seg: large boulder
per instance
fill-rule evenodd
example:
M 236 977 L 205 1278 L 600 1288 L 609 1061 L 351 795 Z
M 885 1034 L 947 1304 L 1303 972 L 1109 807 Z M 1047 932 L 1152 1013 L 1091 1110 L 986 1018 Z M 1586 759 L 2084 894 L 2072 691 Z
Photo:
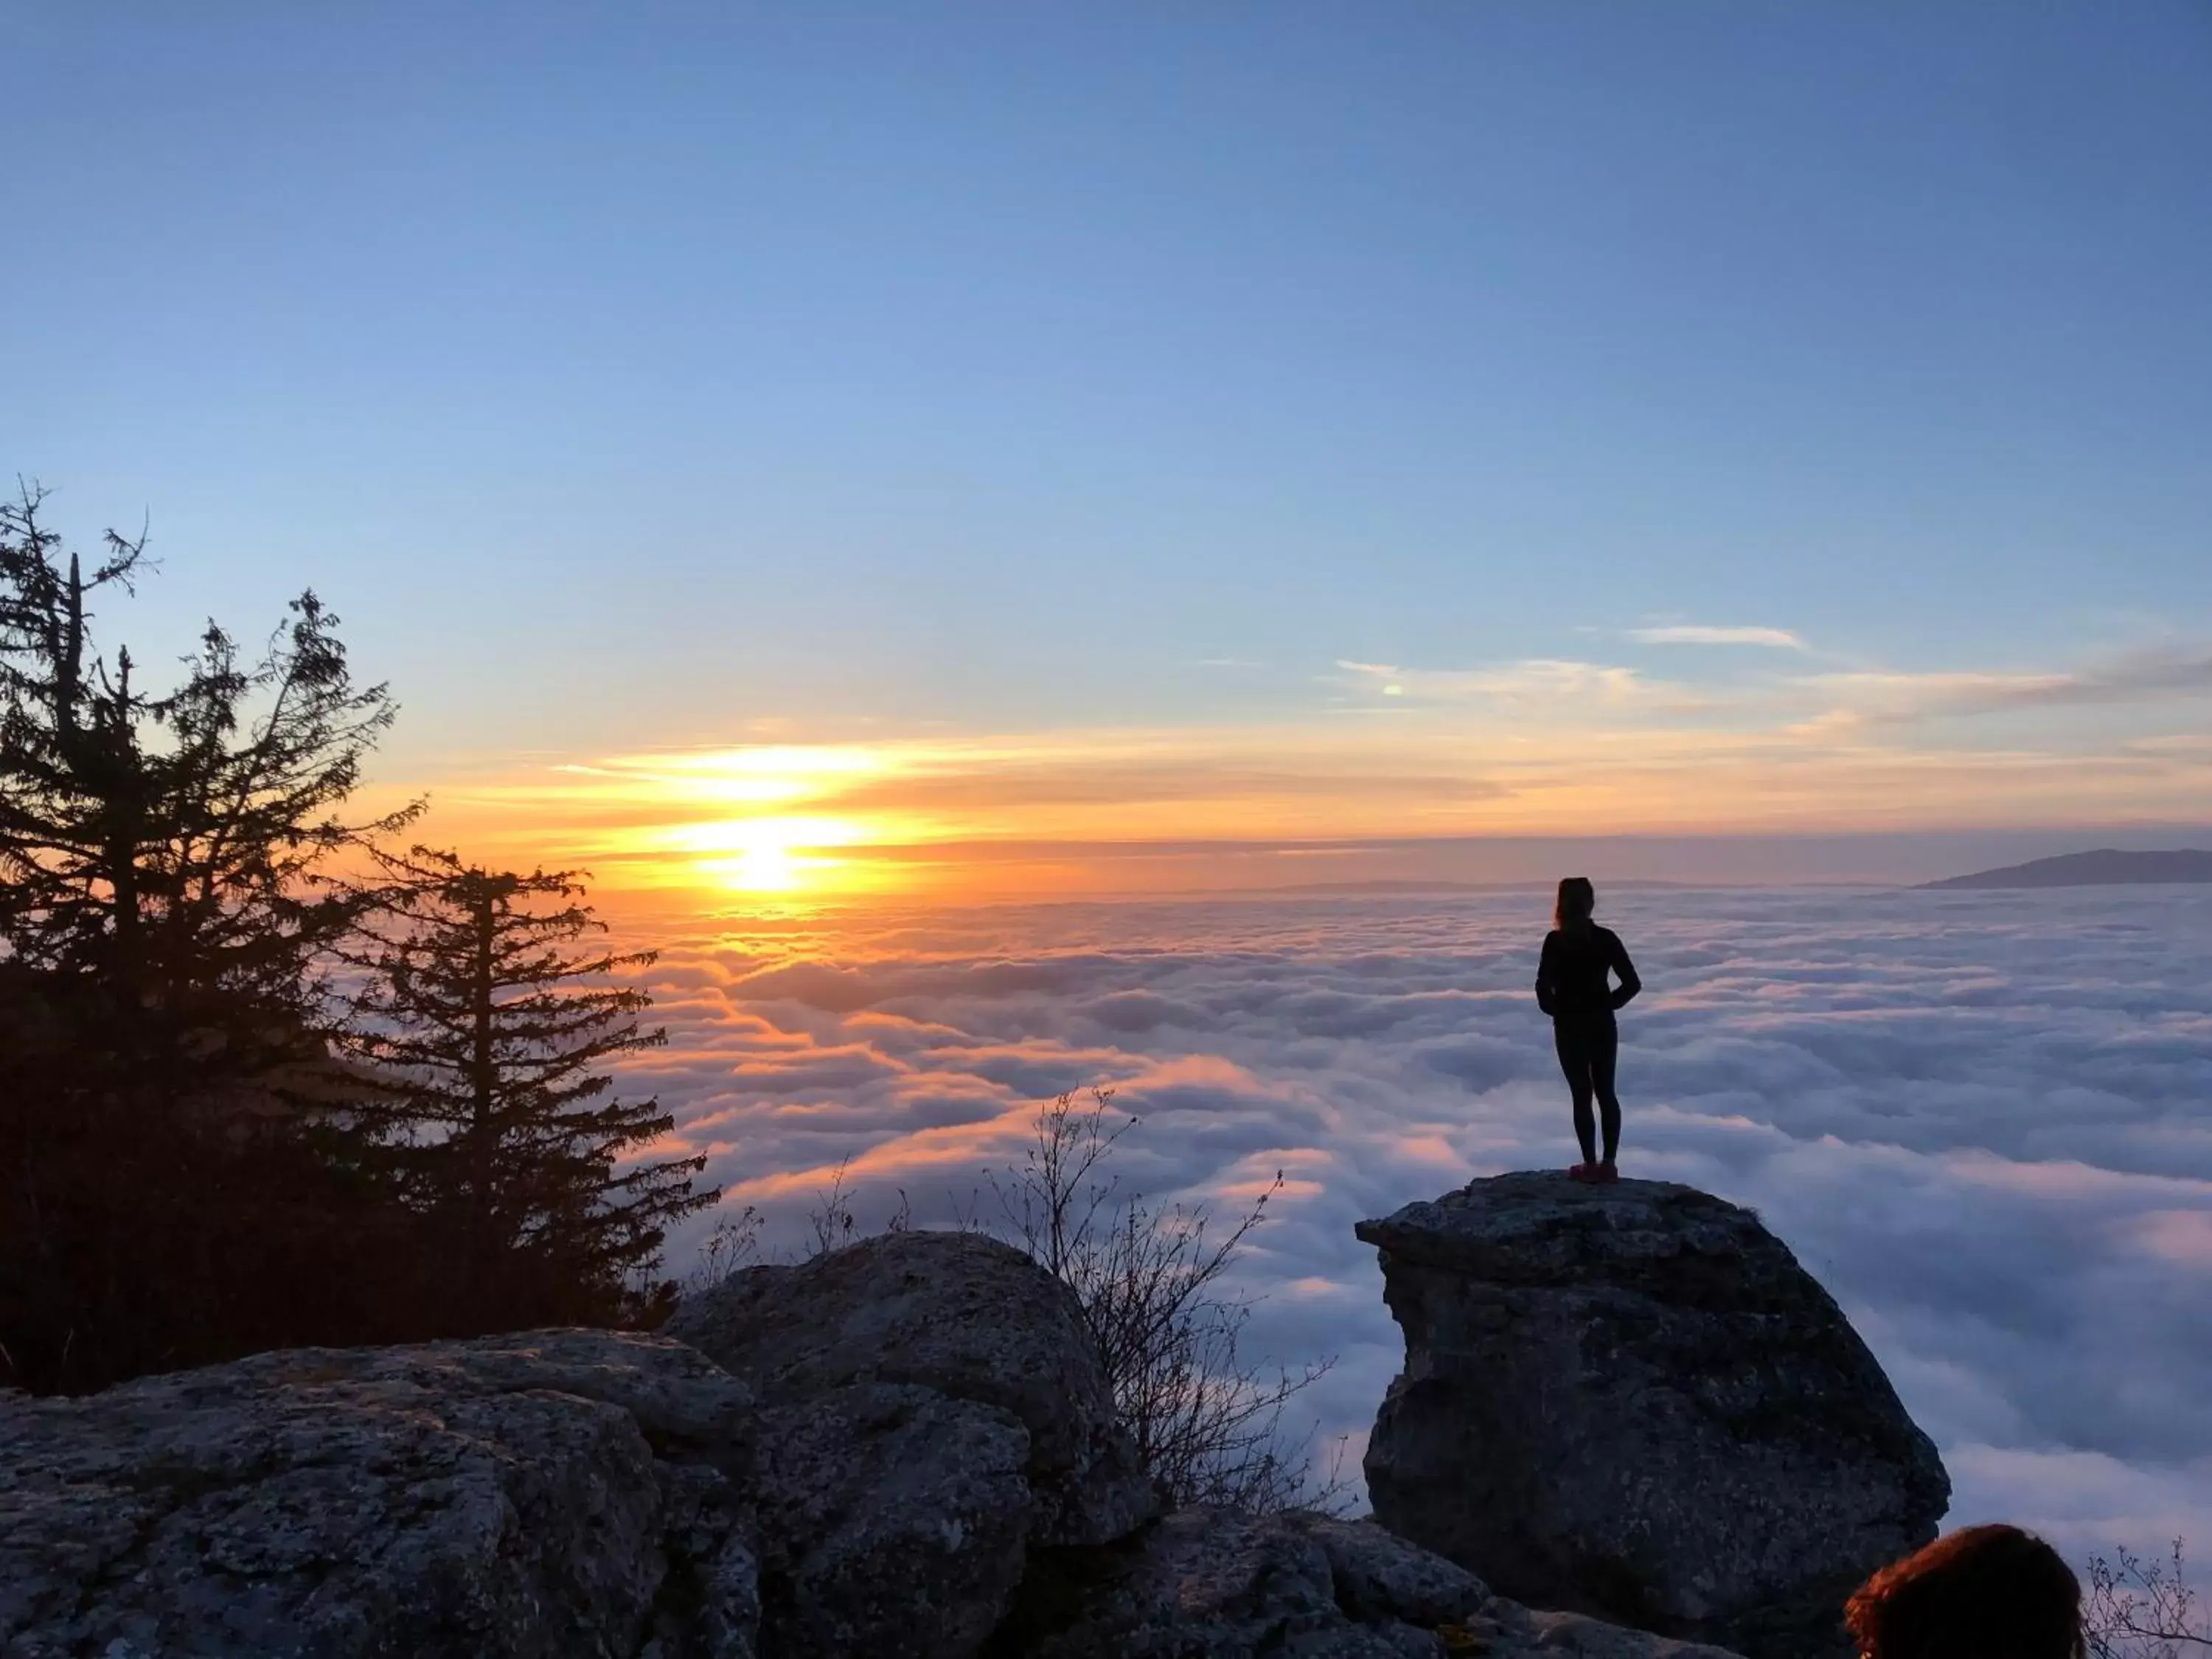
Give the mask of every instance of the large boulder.
M 780 1659 L 955 1659 L 975 1653 L 1001 1620 L 1024 1571 L 1032 1508 L 1024 1475 L 1030 1449 L 1028 1433 L 1009 1413 L 914 1385 L 861 1382 L 763 1413 L 757 1492 L 761 1534 L 763 1652 Z
M 781 1659 L 969 1659 L 1000 1624 L 1036 1547 L 1088 1547 L 1126 1535 L 1152 1508 L 1071 1295 L 1019 1254 L 978 1237 L 917 1233 L 870 1241 L 805 1267 L 757 1270 L 684 1305 L 672 1328 L 714 1348 L 712 1357 L 670 1337 L 562 1331 L 386 1350 L 295 1351 L 139 1382 L 77 1401 L 0 1395 L 0 1649 L 9 1659 L 258 1653 L 635 1656 L 648 1659 L 770 1653 Z
M 1834 1302 L 1750 1212 L 1683 1185 L 1634 1181 L 1588 1187 L 1556 1174 L 1520 1173 L 1488 1179 L 1356 1229 L 1380 1249 L 1387 1301 L 1406 1338 L 1407 1362 L 1381 1408 L 1364 1462 L 1376 1516 L 1387 1528 L 1469 1567 L 1514 1599 L 1776 1656 L 1832 1650 L 1842 1642 L 1841 1603 L 1871 1570 L 1933 1538 L 1950 1489 L 1938 1456 Z
M 1121 1547 L 1054 1557 L 1031 1583 L 991 1652 L 1012 1659 L 1439 1659 L 1473 1652 L 1494 1659 L 1553 1653 L 1581 1659 L 1736 1659 L 1733 1655 L 1570 1615 L 1534 1613 L 1493 1594 L 1475 1576 L 1372 1523 L 1298 1512 L 1259 1518 L 1224 1510 L 1180 1510 Z
M 12 1659 L 308 1654 L 325 1659 L 405 1653 L 429 1659 L 585 1655 L 752 1656 L 757 1620 L 756 1562 L 740 1495 L 753 1455 L 748 1390 L 690 1350 L 654 1336 L 557 1331 L 396 1349 L 291 1351 L 133 1382 L 83 1399 L 0 1398 L 0 1650 Z
M 869 1238 L 799 1265 L 752 1267 L 682 1302 L 664 1328 L 748 1382 L 769 1407 L 802 1405 L 855 1382 L 911 1385 L 1011 1414 L 1027 1433 L 1030 1540 L 1041 1546 L 1097 1545 L 1124 1536 L 1152 1512 L 1152 1495 L 1117 1419 L 1101 1360 L 1072 1291 L 1017 1249 L 974 1233 L 906 1231 Z

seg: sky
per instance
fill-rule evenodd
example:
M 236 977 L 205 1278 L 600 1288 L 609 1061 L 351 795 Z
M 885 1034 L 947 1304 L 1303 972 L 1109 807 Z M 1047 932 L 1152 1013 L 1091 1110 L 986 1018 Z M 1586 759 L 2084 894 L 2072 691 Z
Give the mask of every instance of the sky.
M 2078 1563 L 2123 1544 L 2152 1556 L 2187 1537 L 2199 1585 L 2212 1527 L 2212 888 L 2013 893 L 1798 890 L 1610 893 L 1601 912 L 1627 944 L 1647 988 L 1620 1013 L 1623 1177 L 1681 1181 L 1750 1207 L 1837 1298 L 1943 1457 L 1955 1487 L 1947 1526 L 2006 1519 L 2042 1532 Z M 702 1153 L 724 1198 L 673 1242 L 679 1271 L 715 1222 L 757 1207 L 768 1258 L 789 1259 L 840 1170 L 859 1226 L 878 1228 L 902 1206 L 922 1226 L 998 1219 L 988 1176 L 1018 1167 L 1041 1099 L 1102 1085 L 1136 1121 L 1114 1154 L 1123 1191 L 1232 1214 L 1285 1176 L 1236 1272 L 1235 1291 L 1255 1297 L 1245 1357 L 1297 1369 L 1327 1357 L 1335 1366 L 1285 1419 L 1326 1464 L 1342 1436 L 1352 1473 L 1403 1347 L 1355 1222 L 1508 1169 L 1563 1169 L 1578 1157 L 1547 1027 L 1531 995 L 1542 894 L 1257 896 L 851 910 L 844 915 L 660 931 L 652 981 L 669 1043 L 639 1057 L 623 1087 L 656 1093 L 678 1121 L 666 1149 Z
M 107 627 L 147 663 L 181 650 L 207 614 L 251 636 L 310 583 L 337 611 L 362 674 L 392 681 L 404 713 L 373 773 L 380 792 L 433 797 L 426 834 L 491 856 L 588 861 L 617 887 L 889 896 L 1520 874 L 1566 837 L 1620 841 L 1602 866 L 1655 874 L 1668 838 L 1862 836 L 1856 853 L 1775 852 L 1788 878 L 1934 876 L 2003 853 L 2125 836 L 2169 845 L 2212 821 L 2212 15 L 2199 3 L 1326 5 L 64 5 L 13 0 L 1 206 L 18 247 L 0 266 L 0 465 L 53 489 L 48 518 L 76 541 L 147 527 L 163 568 Z

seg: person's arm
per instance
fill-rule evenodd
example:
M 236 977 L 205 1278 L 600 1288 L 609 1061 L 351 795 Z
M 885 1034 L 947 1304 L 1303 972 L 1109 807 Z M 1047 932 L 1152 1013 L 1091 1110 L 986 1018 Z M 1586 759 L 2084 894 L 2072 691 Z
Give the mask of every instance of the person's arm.
M 1611 994 L 1611 1007 L 1617 1011 L 1634 998 L 1642 989 L 1642 982 L 1624 946 L 1616 934 L 1608 934 L 1612 940 L 1611 967 L 1621 982 Z
M 1555 997 L 1557 981 L 1554 967 L 1554 947 L 1557 935 L 1553 933 L 1547 936 L 1542 948 L 1535 985 L 1535 994 L 1540 1011 L 1547 1016 L 1556 1014 Z

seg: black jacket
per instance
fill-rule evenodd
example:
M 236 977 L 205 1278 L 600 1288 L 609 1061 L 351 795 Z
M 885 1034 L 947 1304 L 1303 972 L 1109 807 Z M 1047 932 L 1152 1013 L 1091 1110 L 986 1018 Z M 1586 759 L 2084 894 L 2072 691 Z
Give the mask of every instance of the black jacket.
M 1641 988 L 1641 981 L 1617 934 L 1594 924 L 1577 936 L 1554 930 L 1545 938 L 1534 988 L 1540 1009 L 1556 1019 L 1582 1019 L 1611 1013 L 1631 1000 Z M 1618 988 L 1608 983 L 1608 973 L 1619 977 Z

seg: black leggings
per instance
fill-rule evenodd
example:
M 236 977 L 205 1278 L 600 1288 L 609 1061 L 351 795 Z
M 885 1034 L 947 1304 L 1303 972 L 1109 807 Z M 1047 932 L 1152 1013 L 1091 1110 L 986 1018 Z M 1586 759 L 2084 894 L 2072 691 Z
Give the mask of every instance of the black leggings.
M 1555 1020 L 1555 1048 L 1571 1091 L 1575 1128 L 1585 1164 L 1598 1162 L 1592 1110 L 1593 1095 L 1602 1115 L 1603 1162 L 1614 1162 L 1620 1133 L 1620 1109 L 1613 1089 L 1619 1036 L 1615 1022 L 1609 1014 L 1601 1018 Z

